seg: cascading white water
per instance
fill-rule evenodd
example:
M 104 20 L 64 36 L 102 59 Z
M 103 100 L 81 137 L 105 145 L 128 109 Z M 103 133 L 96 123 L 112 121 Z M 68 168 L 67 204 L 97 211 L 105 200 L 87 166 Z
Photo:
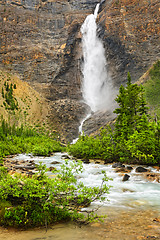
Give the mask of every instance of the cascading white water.
M 107 72 L 106 67 L 107 65 L 105 57 L 105 51 L 102 43 L 97 35 L 97 27 L 96 20 L 100 4 L 97 5 L 93 14 L 88 15 L 83 24 L 81 28 L 82 38 L 82 47 L 83 51 L 84 63 L 82 67 L 83 77 L 82 89 L 83 97 L 85 101 L 90 107 L 93 112 L 100 110 L 106 110 L 110 109 L 110 106 L 112 101 L 112 97 L 111 80 Z
M 129 173 L 130 177 L 128 181 L 122 181 L 123 176 L 116 172 L 112 165 L 108 164 L 109 165 L 93 164 L 95 163 L 87 164 L 83 163 L 84 172 L 77 175 L 78 181 L 83 182 L 85 186 L 92 187 L 101 186 L 103 176 L 102 171 L 106 173 L 109 178 L 108 185 L 112 186 L 110 190 L 110 195 L 106 194 L 106 196 L 109 201 L 104 201 L 104 204 L 98 201 L 93 205 L 99 205 L 117 207 L 134 208 L 138 208 L 142 207 L 147 208 L 153 208 L 160 212 L 160 187 L 158 182 L 151 182 L 147 180 L 143 174 L 136 173 L 134 169 Z M 63 153 L 55 153 L 54 156 L 43 158 L 45 157 L 39 157 L 37 156 L 33 158 L 32 156 L 21 154 L 16 156 L 12 159 L 13 161 L 30 160 L 34 161 L 35 165 L 41 163 L 46 165 L 48 169 L 53 166 L 54 160 L 57 171 L 60 167 L 62 163 L 63 165 L 66 160 L 62 158 Z M 152 172 L 158 174 L 159 172 L 155 169 L 151 167 L 148 167 L 148 170 Z M 52 176 L 53 172 L 48 172 L 49 175 Z M 72 162 L 72 160 L 69 161 Z
M 105 57 L 105 50 L 101 41 L 97 35 L 97 27 L 96 20 L 98 13 L 100 4 L 97 5 L 93 14 L 88 15 L 81 27 L 82 39 L 82 46 L 84 62 L 82 68 L 83 75 L 82 88 L 82 92 L 85 103 L 89 106 L 91 110 L 85 117 L 81 122 L 79 129 L 79 133 L 82 134 L 82 130 L 83 124 L 91 115 L 91 111 L 96 112 L 96 111 L 101 110 L 111 110 L 113 101 L 113 92 L 111 79 L 107 71 L 107 63 Z M 75 138 L 72 143 L 74 144 L 79 139 Z

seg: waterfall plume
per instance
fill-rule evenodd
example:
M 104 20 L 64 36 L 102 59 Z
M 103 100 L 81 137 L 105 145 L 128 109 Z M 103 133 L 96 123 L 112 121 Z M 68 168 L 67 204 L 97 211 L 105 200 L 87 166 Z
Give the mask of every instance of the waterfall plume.
M 93 14 L 88 15 L 83 24 L 81 28 L 82 38 L 82 45 L 84 61 L 82 68 L 83 77 L 82 86 L 82 91 L 83 97 L 87 105 L 89 105 L 93 112 L 100 110 L 109 110 L 112 103 L 112 86 L 111 79 L 107 72 L 107 63 L 105 57 L 105 50 L 101 41 L 97 35 L 97 27 L 96 20 L 99 8 L 99 4 L 98 3 Z

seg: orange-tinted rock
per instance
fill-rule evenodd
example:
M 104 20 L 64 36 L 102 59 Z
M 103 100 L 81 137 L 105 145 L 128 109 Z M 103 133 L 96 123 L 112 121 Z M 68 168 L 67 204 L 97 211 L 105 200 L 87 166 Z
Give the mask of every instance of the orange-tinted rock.
M 159 183 L 160 183 L 160 174 L 151 172 L 152 173 L 146 173 L 144 174 L 145 178 L 149 180 L 150 181 L 155 181 Z

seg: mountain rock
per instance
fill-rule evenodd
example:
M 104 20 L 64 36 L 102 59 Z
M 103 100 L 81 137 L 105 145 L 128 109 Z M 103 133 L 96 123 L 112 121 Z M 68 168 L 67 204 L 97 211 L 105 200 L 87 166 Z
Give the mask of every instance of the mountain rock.
M 0 0 L 0 68 L 18 75 L 22 80 L 27 82 L 46 99 L 47 99 L 51 109 L 49 117 L 51 123 L 56 122 L 57 130 L 69 141 L 78 135 L 78 126 L 88 110 L 87 106 L 83 102 L 81 90 L 81 84 L 82 78 L 81 65 L 83 61 L 80 28 L 87 15 L 93 12 L 95 7 L 98 2 L 97 0 L 63 0 L 59 1 L 53 0 Z M 97 20 L 98 26 L 98 35 L 102 40 L 104 44 L 107 62 L 108 62 L 107 69 L 112 77 L 115 88 L 118 88 L 121 83 L 125 84 L 127 73 L 130 70 L 133 81 L 137 80 L 152 64 L 156 59 L 160 58 L 159 40 L 160 26 L 160 4 L 158 0 L 143 1 L 134 0 L 130 1 L 126 0 L 105 0 L 101 2 L 99 13 Z M 93 126 L 94 131 L 100 126 L 104 124 L 114 116 L 106 118 L 104 113 L 96 113 L 90 121 Z M 93 132 L 89 123 L 86 132 Z
M 146 1 L 144 0 L 131 0 L 133 1 L 125 0 L 114 0 L 108 1 L 106 0 L 103 4 L 98 20 L 99 29 L 98 33 L 104 44 L 106 52 L 106 58 L 108 62 L 108 69 L 111 73 L 115 86 L 125 83 L 127 76 L 128 70 L 131 74 L 132 80 L 135 81 L 139 79 L 142 75 L 142 74 L 148 70 L 156 60 L 160 58 L 160 44 L 159 46 L 160 38 L 160 2 L 157 0 Z

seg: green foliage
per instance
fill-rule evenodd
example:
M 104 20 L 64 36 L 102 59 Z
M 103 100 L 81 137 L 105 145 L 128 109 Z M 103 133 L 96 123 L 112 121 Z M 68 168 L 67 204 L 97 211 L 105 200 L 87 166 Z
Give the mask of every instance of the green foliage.
M 160 164 L 160 122 L 151 122 L 148 113 L 148 109 L 144 95 L 144 91 L 143 87 L 136 84 L 131 84 L 131 78 L 128 72 L 128 80 L 126 88 L 121 85 L 119 90 L 119 94 L 115 100 L 120 106 L 114 111 L 117 115 L 113 131 L 111 128 L 107 127 L 101 130 L 100 134 L 96 137 L 81 136 L 76 144 L 68 146 L 68 151 L 75 156 L 83 158 L 99 158 L 103 159 L 107 162 L 118 161 L 130 163 L 151 164 Z M 157 77 L 159 67 L 156 67 L 152 74 Z
M 2 170 L 3 174 L 3 178 L 0 179 L 0 202 L 4 202 L 3 207 L 2 205 L 3 210 L 0 217 L 0 223 L 6 226 L 26 227 L 44 225 L 52 223 L 56 221 L 64 220 L 68 219 L 73 220 L 85 219 L 84 215 L 80 213 L 80 209 L 89 205 L 93 201 L 98 200 L 103 201 L 104 199 L 103 195 L 108 192 L 109 188 L 106 184 L 107 178 L 105 173 L 100 187 L 87 187 L 82 183 L 77 181 L 77 175 L 83 171 L 82 162 L 70 162 L 66 161 L 62 166 L 60 172 L 59 170 L 53 180 L 46 175 L 46 168 L 43 164 L 39 166 L 39 172 L 31 177 L 16 175 L 13 177 Z M 90 220 L 89 216 L 87 220 Z
M 142 86 L 138 86 L 137 84 L 131 84 L 131 78 L 129 72 L 128 74 L 128 78 L 127 87 L 125 88 L 121 84 L 118 97 L 114 100 L 119 104 L 119 108 L 115 109 L 114 111 L 117 115 L 115 126 L 115 136 L 118 137 L 122 138 L 122 136 L 127 140 L 129 135 L 132 134 L 138 122 L 143 114 L 147 114 L 147 109 L 146 104 L 143 93 L 144 93 Z
M 16 127 L 15 124 L 11 127 L 2 117 L 1 121 L 0 132 L 0 157 L 5 157 L 6 155 L 10 155 L 20 153 L 24 153 L 24 152 L 28 153 L 32 153 L 35 155 L 47 156 L 54 152 L 60 151 L 64 151 L 64 147 L 62 147 L 60 143 L 53 139 L 43 134 L 40 134 L 31 128 L 22 126 L 21 124 L 21 127 Z
M 159 119 L 160 117 L 160 83 L 160 61 L 156 61 L 158 62 L 154 64 L 152 69 L 150 71 L 149 76 L 150 74 L 150 79 L 145 83 L 144 84 L 145 93 L 146 99 L 149 105 L 151 110 L 151 114 L 153 115 L 157 114 Z

